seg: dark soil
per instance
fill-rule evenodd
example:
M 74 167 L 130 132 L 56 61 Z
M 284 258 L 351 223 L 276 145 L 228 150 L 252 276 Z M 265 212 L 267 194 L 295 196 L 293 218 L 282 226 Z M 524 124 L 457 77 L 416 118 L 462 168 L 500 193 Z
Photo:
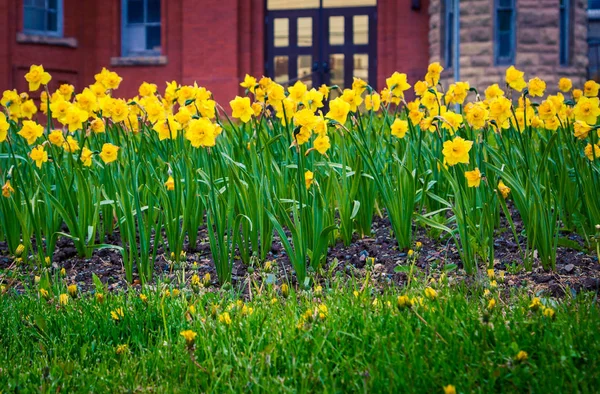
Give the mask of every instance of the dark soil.
M 524 271 L 518 246 L 503 217 L 500 224 L 505 230 L 498 231 L 495 241 L 494 269 L 506 271 L 504 282 L 499 284 L 507 289 L 526 285 L 532 292 L 560 296 L 567 292 L 596 291 L 600 290 L 600 265 L 594 251 L 586 251 L 582 238 L 576 234 L 560 234 L 574 242 L 571 246 L 579 245 L 578 249 L 558 246 L 556 270 L 552 272 L 545 272 L 536 260 L 531 272 Z M 371 278 L 379 287 L 402 286 L 407 282 L 407 273 L 395 271 L 397 266 L 410 264 L 407 252 L 399 250 L 388 219 L 376 217 L 373 223 L 371 236 L 363 238 L 356 236 L 348 247 L 340 241 L 328 251 L 327 261 L 316 279 L 323 282 L 326 272 L 345 277 L 364 278 L 367 271 L 371 273 Z M 81 291 L 93 290 L 92 274 L 96 274 L 112 291 L 129 289 L 125 276 L 120 253 L 115 250 L 107 249 L 96 250 L 90 259 L 79 258 L 71 240 L 63 238 L 58 241 L 51 268 L 54 273 L 65 267 L 67 284 L 76 283 Z M 456 268 L 448 271 L 449 280 L 468 283 L 486 278 L 486 267 L 481 266 L 479 275 L 467 276 L 462 268 L 458 252 L 452 240 L 443 236 L 433 240 L 422 227 L 415 230 L 415 241 L 422 242 L 422 247 L 416 251 L 416 276 L 438 277 L 446 267 Z M 205 227 L 199 230 L 196 248 L 185 245 L 186 257 L 178 264 L 172 263 L 161 247 L 154 265 L 155 277 L 167 282 L 177 283 L 184 268 L 188 279 L 193 271 L 202 276 L 210 272 L 213 287 L 217 286 L 215 269 L 211 259 L 207 231 Z M 8 255 L 6 244 L 0 243 L 0 283 L 19 292 L 34 282 L 34 276 L 39 274 L 39 267 L 34 262 L 18 262 Z M 275 272 L 277 279 L 294 281 L 293 270 L 281 242 L 276 234 L 268 259 L 276 262 Z M 247 266 L 240 261 L 236 261 L 233 268 L 233 285 L 243 289 L 248 273 Z M 119 233 L 104 241 L 109 244 L 120 245 Z M 373 267 L 367 266 L 368 256 L 375 258 Z M 517 234 L 521 234 L 522 225 L 516 220 Z M 140 287 L 134 269 L 134 288 Z M 524 239 L 519 239 L 520 244 L 524 245 Z

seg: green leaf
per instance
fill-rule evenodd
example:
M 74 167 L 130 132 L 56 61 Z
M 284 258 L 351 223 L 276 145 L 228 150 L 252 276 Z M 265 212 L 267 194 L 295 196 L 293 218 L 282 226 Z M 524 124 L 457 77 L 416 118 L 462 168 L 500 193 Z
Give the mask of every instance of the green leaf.
M 95 273 L 92 273 L 92 278 L 95 288 L 96 292 L 104 292 L 105 285 L 104 287 L 104 285 L 99 278 Z
M 444 271 L 446 272 L 450 272 L 456 270 L 458 266 L 456 265 L 458 264 L 446 264 L 444 267 Z

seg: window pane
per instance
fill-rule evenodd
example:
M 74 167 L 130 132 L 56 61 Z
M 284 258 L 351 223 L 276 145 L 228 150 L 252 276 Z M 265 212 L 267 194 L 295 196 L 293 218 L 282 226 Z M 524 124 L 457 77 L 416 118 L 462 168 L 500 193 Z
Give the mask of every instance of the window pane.
M 161 11 L 160 6 L 161 0 L 147 0 L 147 22 L 151 23 L 160 22 L 161 20 Z
M 498 11 L 498 17 L 497 24 L 498 31 L 505 32 L 512 30 L 512 12 L 510 11 Z
M 57 27 L 57 22 L 58 24 L 57 17 L 57 13 L 55 12 L 47 12 L 47 31 L 55 32 L 58 30 Z
M 353 64 L 354 68 L 353 75 L 355 77 L 360 78 L 367 82 L 368 82 L 368 67 L 369 59 L 367 54 L 354 54 Z
M 513 0 L 499 0 L 498 5 L 499 3 L 499 6 L 504 8 L 505 7 L 513 7 Z
M 297 59 L 297 77 L 301 80 L 307 85 L 309 89 L 312 87 L 312 79 L 310 76 L 312 73 L 312 55 L 299 55 Z
M 333 16 L 329 18 L 329 41 L 330 45 L 344 45 L 344 16 Z
M 308 47 L 312 46 L 312 18 L 308 17 L 297 18 L 297 41 L 298 39 L 297 46 L 300 47 Z
M 144 23 L 143 1 L 139 0 L 127 0 L 127 23 L 131 24 L 136 23 Z
M 289 46 L 289 18 L 274 18 L 274 47 L 285 47 Z
M 124 32 L 126 40 L 125 45 L 128 53 L 136 53 L 142 52 L 146 50 L 146 38 L 145 27 L 142 25 L 134 25 L 132 26 L 128 26 L 124 28 Z
M 57 10 L 57 0 L 48 0 L 48 9 L 51 10 Z
M 319 8 L 319 0 L 267 0 L 267 9 L 270 10 L 295 9 L 302 9 Z
M 498 57 L 507 58 L 511 58 L 511 50 L 510 33 L 500 33 L 498 36 Z
M 323 0 L 323 7 L 326 8 L 348 7 L 367 6 L 377 6 L 377 0 Z
M 330 57 L 330 65 L 329 63 L 331 79 L 330 83 L 333 85 L 338 85 L 342 90 L 344 87 L 344 77 L 345 73 L 344 66 L 344 54 L 331 54 Z
M 600 9 L 600 0 L 589 0 L 589 1 L 588 5 L 589 9 Z
M 160 26 L 146 26 L 146 49 L 154 51 L 160 51 L 161 41 L 161 30 Z
M 354 15 L 353 18 L 353 41 L 355 45 L 368 44 L 369 42 L 369 21 L 367 15 Z
M 24 10 L 24 27 L 26 30 L 30 30 L 45 31 L 45 17 L 46 19 L 45 11 L 41 9 L 27 7 Z
M 274 78 L 275 82 L 280 83 L 286 83 L 289 79 L 289 60 L 288 56 L 274 56 Z
M 446 25 L 445 36 L 446 44 L 445 46 L 446 50 L 445 57 L 446 63 L 446 67 L 453 67 L 453 61 L 454 51 L 453 47 L 454 43 L 453 44 L 454 38 L 453 40 L 454 30 L 454 20 L 453 13 L 449 13 L 447 16 Z

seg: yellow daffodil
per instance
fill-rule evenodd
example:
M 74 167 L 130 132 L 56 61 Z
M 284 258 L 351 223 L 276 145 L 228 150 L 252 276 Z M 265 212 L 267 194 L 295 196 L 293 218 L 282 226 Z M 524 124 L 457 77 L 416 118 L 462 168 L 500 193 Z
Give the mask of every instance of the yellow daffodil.
M 45 71 L 42 65 L 31 65 L 29 72 L 25 76 L 26 81 L 28 82 L 30 91 L 37 91 L 41 85 L 47 85 L 51 79 L 51 75 Z
M 7 139 L 8 131 L 10 126 L 4 113 L 0 112 L 0 143 L 5 141 Z
M 90 167 L 92 163 L 93 152 L 91 150 L 84 146 L 81 155 L 80 159 L 84 166 Z
M 314 174 L 312 171 L 308 170 L 307 169 L 304 175 L 306 189 L 308 190 L 311 186 L 314 180 Z
M 329 110 L 325 117 L 329 119 L 333 120 L 341 124 L 345 124 L 347 119 L 348 114 L 351 108 L 350 104 L 338 97 L 329 103 Z
M 242 97 L 236 96 L 235 99 L 230 101 L 230 105 L 232 110 L 232 117 L 240 119 L 244 123 L 249 122 L 251 118 L 254 113 L 251 106 L 250 99 L 247 97 Z
M 500 192 L 504 199 L 506 199 L 508 196 L 510 194 L 511 190 L 510 188 L 506 186 L 502 180 L 500 180 L 497 187 L 498 191 Z
M 600 88 L 600 84 L 592 80 L 589 80 L 585 82 L 583 90 L 583 95 L 586 97 L 597 97 Z
M 527 85 L 523 77 L 524 76 L 524 72 L 517 70 L 514 66 L 510 66 L 506 71 L 505 80 L 508 85 L 513 89 L 519 92 L 521 92 Z
M 27 120 L 23 121 L 23 125 L 21 129 L 17 134 L 18 134 L 27 140 L 28 145 L 33 145 L 39 137 L 43 135 L 44 128 L 38 124 L 34 121 Z
M 576 120 L 579 120 L 595 126 L 598 116 L 600 116 L 599 99 L 598 97 L 581 97 L 578 101 L 574 108 L 573 113 Z
M 118 149 L 120 148 L 110 143 L 106 143 L 104 144 L 103 145 L 102 150 L 99 155 L 105 164 L 108 164 L 117 160 Z
M 190 141 L 191 145 L 196 148 L 203 147 L 210 147 L 215 146 L 216 142 L 216 138 L 215 125 L 209 119 L 205 118 L 200 118 L 198 119 L 192 119 L 189 123 L 187 130 L 185 133 L 185 138 Z
M 597 144 L 593 145 L 593 150 L 592 148 L 592 144 L 588 143 L 584 149 L 584 153 L 588 160 L 592 161 L 596 160 L 600 158 L 600 144 Z
M 190 347 L 194 344 L 197 333 L 191 330 L 183 330 L 185 331 L 181 331 L 180 335 L 185 338 L 186 344 L 189 348 Z
M 15 190 L 14 189 L 11 185 L 10 181 L 8 179 L 2 187 L 2 193 L 3 197 L 8 198 L 13 194 Z
M 255 92 L 255 87 L 257 86 L 257 82 L 256 78 L 246 74 L 244 80 L 240 85 L 242 87 L 253 93 Z
M 326 135 L 319 135 L 314 139 L 313 143 L 313 147 L 321 154 L 324 155 L 331 146 L 330 143 L 330 138 Z
M 528 88 L 529 94 L 533 97 L 542 97 L 546 88 L 546 82 L 537 77 L 534 78 L 529 80 L 528 84 Z
M 397 118 L 397 120 L 396 118 L 391 126 L 391 134 L 400 139 L 404 138 L 408 130 L 408 123 L 406 120 L 402 120 Z
M 467 181 L 469 187 L 479 187 L 482 177 L 480 170 L 477 168 L 473 169 L 475 170 L 465 172 L 465 177 Z
M 568 78 L 561 78 L 558 83 L 558 89 L 563 92 L 565 93 L 571 90 L 572 88 L 572 81 Z
M 474 142 L 465 140 L 461 137 L 457 137 L 450 141 L 445 141 L 443 145 L 443 154 L 447 164 L 451 166 L 455 165 L 459 163 L 469 164 L 469 152 Z
M 48 155 L 43 146 L 39 145 L 33 149 L 30 153 L 29 155 L 30 157 L 35 163 L 38 168 L 41 168 L 43 163 L 44 163 L 48 161 Z

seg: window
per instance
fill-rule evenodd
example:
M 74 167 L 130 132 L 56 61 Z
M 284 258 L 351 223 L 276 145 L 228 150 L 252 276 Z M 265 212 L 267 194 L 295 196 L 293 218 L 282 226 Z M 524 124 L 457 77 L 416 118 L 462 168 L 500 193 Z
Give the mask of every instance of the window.
M 570 51 L 571 33 L 571 14 L 570 16 L 571 8 L 571 0 L 560 0 L 560 41 L 559 46 L 560 66 L 568 66 L 570 63 L 570 59 L 571 55 Z
M 444 60 L 444 64 L 445 68 L 450 68 L 453 66 L 454 46 L 454 0 L 446 0 L 442 2 L 443 6 L 443 11 L 442 15 L 443 21 L 443 34 L 442 57 Z
M 24 32 L 34 34 L 57 36 L 62 36 L 62 0 L 24 0 Z
M 495 61 L 496 65 L 504 65 L 513 64 L 515 59 L 515 0 L 495 0 Z
M 160 55 L 161 49 L 161 0 L 123 0 L 122 18 L 123 22 L 122 31 L 122 56 L 153 56 Z
M 600 0 L 590 0 L 588 4 L 588 61 L 589 59 L 588 68 L 588 79 L 600 80 Z

